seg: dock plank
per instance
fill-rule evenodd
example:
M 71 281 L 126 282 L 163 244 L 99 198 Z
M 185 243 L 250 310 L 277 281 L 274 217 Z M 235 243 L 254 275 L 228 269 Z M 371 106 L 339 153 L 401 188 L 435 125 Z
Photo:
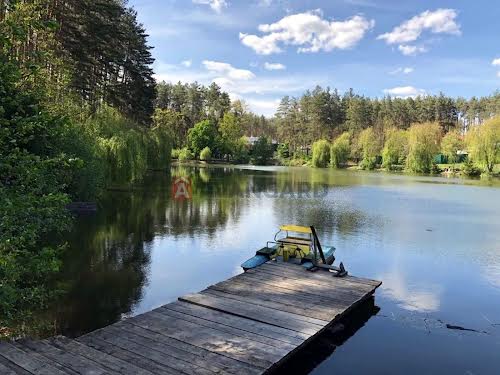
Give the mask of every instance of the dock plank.
M 207 327 L 216 329 L 227 333 L 254 341 L 269 345 L 290 351 L 294 349 L 295 345 L 273 339 L 237 328 L 232 327 L 208 320 L 188 315 L 164 308 L 160 308 L 154 311 L 164 315 L 175 318 L 179 318 Z
M 113 371 L 108 371 L 100 366 L 92 360 L 70 352 L 65 350 L 62 350 L 49 344 L 45 341 L 38 341 L 26 340 L 20 342 L 24 347 L 48 359 L 54 367 L 58 367 L 61 371 L 78 374 L 87 375 L 118 375 L 118 373 Z
M 267 324 L 214 310 L 182 301 L 178 301 L 164 306 L 161 309 L 167 309 L 183 313 L 185 315 L 189 315 L 215 322 L 225 325 L 261 335 L 270 338 L 279 342 L 283 342 L 292 344 L 297 346 L 310 336 L 289 329 Z
M 34 375 L 67 375 L 67 372 L 64 372 L 54 366 L 47 360 L 42 360 L 18 348 L 12 344 L 7 342 L 0 342 L 0 355 L 14 364 L 19 367 Z
M 349 303 L 342 300 L 334 300 L 311 294 L 304 293 L 300 291 L 283 288 L 271 288 L 269 284 L 255 282 L 254 279 L 246 279 L 240 278 L 236 280 L 226 281 L 211 286 L 207 289 L 213 289 L 243 296 L 258 297 L 262 299 L 268 299 L 274 301 L 279 301 L 285 304 L 302 305 L 313 311 L 324 312 L 325 309 L 342 311 L 349 306 Z
M 42 341 L 22 340 L 15 342 L 0 342 L 0 373 L 8 375 L 136 375 L 191 375 L 252 375 L 267 374 L 276 369 L 320 333 L 338 324 L 338 320 L 360 303 L 370 297 L 381 283 L 377 281 L 349 276 L 337 278 L 324 270 L 309 273 L 302 266 L 271 261 L 256 268 L 210 286 L 201 292 L 185 295 L 177 301 L 89 333 L 75 340 L 59 336 Z
M 123 348 L 109 343 L 94 336 L 86 335 L 76 340 L 87 345 L 95 349 L 126 362 L 131 363 L 156 375 L 176 375 L 181 374 L 180 372 L 164 366 L 152 360 Z
M 254 374 L 259 373 L 259 369 L 250 365 L 216 353 L 211 352 L 205 349 L 196 347 L 174 339 L 172 339 L 157 332 L 134 325 L 124 321 L 125 328 L 140 336 L 148 338 L 163 345 L 173 348 L 177 351 L 176 356 L 184 360 L 193 362 L 193 363 L 219 374 Z
M 324 321 L 325 325 L 338 314 L 341 310 L 336 309 L 334 310 L 325 308 L 320 310 L 318 309 L 310 309 L 305 305 L 296 303 L 296 300 L 276 297 L 278 298 L 265 297 L 265 295 L 252 294 L 249 290 L 245 293 L 234 293 L 229 290 L 220 288 L 209 287 L 208 289 L 202 292 L 202 293 L 229 298 L 250 303 L 253 303 L 257 305 L 276 309 L 278 310 L 309 317 Z
M 317 333 L 323 326 L 319 320 L 307 321 L 301 316 L 261 306 L 257 306 L 223 297 L 217 297 L 199 293 L 197 294 L 191 294 L 180 298 L 180 300 L 203 306 L 207 306 L 217 310 L 270 324 L 298 331 L 306 334 L 313 335 Z
M 132 319 L 132 323 L 157 332 L 180 341 L 238 360 L 257 367 L 265 368 L 282 356 L 283 352 L 276 348 L 271 347 L 264 344 L 241 338 L 238 338 L 224 332 L 201 326 L 186 321 L 164 318 L 160 313 L 155 316 L 151 313 L 146 316 L 140 316 Z
M 81 355 L 96 362 L 109 369 L 124 375 L 153 375 L 151 372 L 134 365 L 133 363 L 127 362 L 115 357 L 111 356 L 79 342 L 62 336 L 59 336 L 54 338 L 50 339 L 51 344 L 63 350 L 66 350 L 72 353 Z

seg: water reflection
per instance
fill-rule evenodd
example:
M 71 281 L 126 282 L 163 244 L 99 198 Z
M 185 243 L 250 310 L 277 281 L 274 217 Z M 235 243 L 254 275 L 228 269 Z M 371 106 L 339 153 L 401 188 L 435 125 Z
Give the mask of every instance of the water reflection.
M 205 168 L 174 167 L 169 173 L 156 173 L 130 192 L 110 192 L 96 216 L 79 218 L 73 234 L 68 240 L 70 246 L 60 284 L 70 292 L 56 305 L 51 319 L 57 321 L 58 333 L 77 335 L 114 322 L 125 316 L 138 314 L 169 302 L 186 293 L 197 291 L 240 272 L 239 265 L 273 236 L 278 225 L 284 223 L 316 226 L 323 242 L 336 245 L 338 259 L 343 261 L 350 273 L 382 280 L 383 284 L 377 295 L 377 304 L 383 310 L 338 349 L 327 359 L 313 373 L 363 373 L 365 368 L 359 360 L 360 353 L 385 373 L 400 373 L 408 370 L 404 363 L 414 363 L 421 373 L 439 372 L 438 359 L 433 357 L 443 345 L 454 347 L 470 369 L 491 369 L 485 360 L 500 350 L 496 315 L 500 317 L 500 214 L 500 189 L 490 186 L 470 186 L 438 178 L 429 178 L 422 184 L 423 177 L 300 168 L 238 168 L 225 166 Z M 192 183 L 193 200 L 177 201 L 171 198 L 171 183 L 174 176 L 190 177 Z M 445 335 L 448 330 L 443 322 L 492 333 L 458 342 Z M 415 361 L 409 346 L 417 353 L 429 362 Z M 486 362 L 481 362 L 468 355 L 472 350 Z M 394 356 L 400 359 L 400 366 L 392 364 Z M 439 329 L 439 335 L 432 335 L 434 329 Z M 467 184 L 484 184 L 473 181 Z
M 206 286 L 201 280 L 220 280 L 234 273 L 243 258 L 272 238 L 278 225 L 286 222 L 317 226 L 327 238 L 337 233 L 350 234 L 369 222 L 365 214 L 343 198 L 341 189 L 334 197 L 328 189 L 328 174 L 277 174 L 271 171 L 248 171 L 231 168 L 197 168 L 175 167 L 168 173 L 153 173 L 142 185 L 127 192 L 110 192 L 105 198 L 97 215 L 79 218 L 73 234 L 69 239 L 69 250 L 65 261 L 62 281 L 69 293 L 55 307 L 58 331 L 69 336 L 79 335 L 114 322 L 127 315 L 138 313 L 164 303 L 186 290 L 192 291 L 194 285 Z M 189 177 L 192 185 L 192 199 L 179 201 L 171 198 L 171 184 L 173 177 Z M 209 278 L 200 276 L 193 268 L 185 265 L 187 261 L 212 269 Z M 218 264 L 217 254 L 222 254 L 228 266 Z M 215 268 L 225 269 L 219 276 Z M 169 293 L 159 293 L 168 286 Z M 177 286 L 181 279 L 185 281 L 182 286 Z M 171 265 L 178 261 L 177 270 Z M 157 259 L 152 261 L 153 251 Z
M 440 307 L 440 302 L 441 286 L 439 285 L 426 284 L 424 279 L 416 284 L 411 284 L 405 278 L 401 270 L 394 270 L 393 272 L 380 275 L 380 279 L 384 281 L 381 287 L 381 291 L 384 296 L 393 300 L 398 304 L 398 306 L 408 311 L 416 311 L 425 313 L 438 311 Z

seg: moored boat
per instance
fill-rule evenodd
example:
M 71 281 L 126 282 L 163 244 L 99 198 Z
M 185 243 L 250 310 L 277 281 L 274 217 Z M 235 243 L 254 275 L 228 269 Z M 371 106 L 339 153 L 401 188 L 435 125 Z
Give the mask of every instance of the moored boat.
M 315 228 L 312 226 L 282 225 L 276 234 L 273 241 L 268 241 L 265 247 L 259 249 L 253 257 L 241 264 L 242 268 L 246 271 L 269 261 L 275 261 L 288 262 L 302 265 L 306 269 L 312 271 L 323 269 L 330 271 L 336 276 L 344 276 L 348 274 L 341 262 L 338 268 L 333 265 L 335 258 L 334 253 L 336 248 L 332 246 L 322 246 L 317 235 Z

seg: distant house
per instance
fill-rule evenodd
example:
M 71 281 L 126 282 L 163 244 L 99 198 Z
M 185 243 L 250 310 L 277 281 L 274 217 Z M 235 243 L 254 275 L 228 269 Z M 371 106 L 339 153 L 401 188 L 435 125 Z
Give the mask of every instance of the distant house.
M 249 145 L 252 147 L 254 146 L 257 141 L 258 141 L 260 137 L 250 136 L 248 137 L 246 137 Z M 273 144 L 273 149 L 276 149 L 278 144 L 278 143 L 275 139 L 271 140 L 272 146 Z

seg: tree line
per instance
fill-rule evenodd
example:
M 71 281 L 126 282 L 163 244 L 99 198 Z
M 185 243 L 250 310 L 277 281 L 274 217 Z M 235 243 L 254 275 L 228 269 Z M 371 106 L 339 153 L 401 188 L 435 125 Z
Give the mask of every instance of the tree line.
M 297 98 L 286 96 L 282 98 L 274 120 L 278 141 L 288 144 L 292 153 L 310 147 L 312 143 L 320 139 L 332 139 L 346 131 L 358 135 L 363 129 L 372 128 L 379 141 L 383 141 L 385 129 L 393 128 L 400 129 L 408 129 L 412 124 L 419 123 L 434 122 L 438 123 L 443 133 L 453 130 L 457 130 L 463 134 L 470 128 L 500 113 L 500 92 L 495 92 L 492 96 L 477 98 L 473 97 L 469 99 L 448 97 L 443 94 L 433 96 L 429 95 L 412 98 L 393 98 L 389 96 L 382 98 L 371 98 L 356 94 L 352 89 L 341 95 L 336 89 L 332 90 L 317 86 L 314 90 L 305 92 L 301 97 Z
M 30 323 L 35 318 L 33 311 L 46 309 L 52 298 L 61 291 L 56 282 L 64 250 L 64 234 L 71 226 L 71 218 L 66 207 L 70 201 L 97 200 L 105 188 L 126 187 L 142 179 L 148 169 L 169 167 L 171 139 L 167 129 L 153 124 L 152 117 L 155 105 L 156 87 L 151 66 L 153 61 L 144 28 L 137 20 L 136 13 L 121 0 L 0 0 L 0 286 L 0 334 L 15 334 L 34 325 Z
M 312 165 L 316 167 L 324 167 L 331 166 L 335 168 L 345 167 L 350 159 L 356 161 L 362 169 L 373 169 L 378 166 L 384 167 L 388 170 L 400 170 L 405 169 L 411 172 L 424 173 L 438 172 L 436 157 L 440 153 L 446 157 L 446 162 L 451 164 L 452 172 L 454 172 L 454 163 L 466 161 L 462 172 L 470 176 L 478 175 L 482 172 L 486 174 L 492 174 L 496 163 L 500 161 L 500 117 L 496 116 L 487 120 L 481 125 L 474 126 L 464 135 L 455 129 L 444 133 L 438 122 L 415 123 L 407 129 L 400 129 L 393 127 L 385 129 L 382 141 L 377 135 L 374 128 L 370 127 L 363 130 L 357 135 L 346 131 L 334 139 L 331 143 L 324 139 L 314 142 L 312 148 Z
M 443 94 L 420 96 L 413 98 L 370 98 L 357 94 L 351 89 L 342 95 L 335 89 L 323 88 L 319 86 L 297 98 L 286 96 L 282 98 L 274 117 L 267 118 L 253 114 L 242 100 L 233 101 L 214 83 L 207 87 L 197 84 L 179 84 L 159 83 L 153 123 L 169 129 L 174 145 L 173 156 L 182 160 L 197 158 L 224 157 L 235 162 L 247 162 L 252 151 L 248 143 L 248 137 L 261 137 L 259 144 L 264 146 L 264 163 L 270 158 L 270 140 L 275 140 L 280 144 L 276 155 L 279 162 L 289 165 L 300 164 L 310 159 L 312 151 L 321 149 L 322 156 L 312 161 L 328 158 L 328 162 L 337 167 L 346 163 L 348 159 L 359 162 L 362 168 L 373 168 L 378 162 L 389 169 L 404 168 L 414 171 L 429 172 L 433 163 L 413 163 L 408 156 L 408 148 L 401 149 L 421 128 L 427 140 L 434 143 L 436 147 L 429 147 L 436 153 L 443 152 L 450 161 L 456 158 L 445 149 L 440 149 L 441 138 L 445 147 L 451 138 L 464 149 L 472 142 L 465 142 L 464 135 L 477 133 L 482 128 L 481 124 L 500 113 L 500 91 L 486 97 L 465 99 L 448 97 Z M 435 124 L 436 126 L 413 127 L 416 124 Z M 485 169 L 483 163 L 478 161 L 478 167 Z

